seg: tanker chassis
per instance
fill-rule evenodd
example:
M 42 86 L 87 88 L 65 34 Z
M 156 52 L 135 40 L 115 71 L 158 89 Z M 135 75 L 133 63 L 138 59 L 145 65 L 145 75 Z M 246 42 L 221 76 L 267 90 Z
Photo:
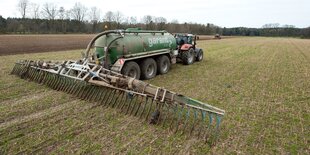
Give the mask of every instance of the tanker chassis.
M 165 31 L 149 31 L 131 28 L 126 30 L 112 30 L 103 32 L 93 39 L 94 45 L 94 52 L 91 57 L 92 61 L 103 66 L 107 69 L 138 79 L 150 79 L 154 77 L 158 74 L 166 74 L 170 69 L 171 64 L 178 62 L 181 62 L 186 65 L 190 65 L 196 61 L 201 61 L 203 58 L 203 50 L 196 47 L 196 36 L 188 34 L 178 34 L 174 35 Z M 91 54 L 87 53 L 85 54 L 89 55 Z

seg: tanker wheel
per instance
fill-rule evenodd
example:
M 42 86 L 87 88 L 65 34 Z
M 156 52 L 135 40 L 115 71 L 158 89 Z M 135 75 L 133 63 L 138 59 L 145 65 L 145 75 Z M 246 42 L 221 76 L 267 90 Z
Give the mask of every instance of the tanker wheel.
M 139 65 L 136 62 L 132 61 L 128 61 L 130 62 L 126 62 L 122 69 L 121 73 L 122 71 L 122 75 L 123 74 L 127 76 L 132 77 L 137 79 L 141 79 L 140 78 L 141 73 Z
M 156 59 L 157 65 L 157 70 L 159 74 L 166 74 L 170 69 L 171 64 L 169 59 L 168 56 L 164 55 L 161 56 Z
M 203 51 L 200 49 L 197 54 L 196 61 L 202 61 L 203 59 Z
M 181 53 L 181 58 L 184 65 L 189 65 L 193 63 L 194 61 L 195 56 L 194 49 L 191 48 L 187 51 L 183 51 L 182 55 Z
M 141 76 L 142 78 L 148 80 L 146 79 L 150 79 L 156 76 L 157 72 L 157 65 L 154 59 L 152 58 L 147 58 L 143 60 L 140 65 L 141 69 Z

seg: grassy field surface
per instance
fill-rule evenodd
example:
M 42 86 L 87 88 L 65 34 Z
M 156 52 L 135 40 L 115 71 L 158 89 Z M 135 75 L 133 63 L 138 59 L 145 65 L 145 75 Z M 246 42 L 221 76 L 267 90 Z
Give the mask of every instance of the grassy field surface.
M 96 103 L 92 103 L 79 100 L 70 95 L 52 90 L 45 86 L 23 80 L 9 74 L 16 60 L 21 59 L 40 59 L 49 60 L 78 59 L 82 50 L 4 56 L 0 56 L 0 154 L 33 153 L 55 153 L 59 154 L 68 153 L 93 153 L 108 154 L 112 153 L 157 154 L 205 154 L 209 153 L 220 154 L 310 154 L 310 130 L 310 40 L 305 40 L 290 38 L 252 38 L 242 37 L 220 40 L 201 41 L 197 44 L 205 50 L 204 61 L 188 66 L 184 66 L 180 64 L 174 65 L 168 74 L 158 76 L 149 82 L 200 100 L 226 110 L 226 114 L 221 125 L 221 133 L 217 144 L 211 148 L 201 140 L 173 133 L 158 126 L 149 125 L 135 117 L 121 114 L 117 109 L 104 108 Z

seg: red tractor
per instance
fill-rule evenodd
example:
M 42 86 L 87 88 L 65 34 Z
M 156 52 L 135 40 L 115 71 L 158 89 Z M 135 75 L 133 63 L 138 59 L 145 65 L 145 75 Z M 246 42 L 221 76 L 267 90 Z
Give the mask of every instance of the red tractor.
M 178 58 L 182 60 L 183 64 L 188 65 L 192 64 L 195 61 L 201 61 L 203 58 L 203 50 L 199 48 L 196 47 L 196 41 L 197 37 L 196 35 L 188 34 L 176 34 L 175 36 L 177 45 L 178 45 Z

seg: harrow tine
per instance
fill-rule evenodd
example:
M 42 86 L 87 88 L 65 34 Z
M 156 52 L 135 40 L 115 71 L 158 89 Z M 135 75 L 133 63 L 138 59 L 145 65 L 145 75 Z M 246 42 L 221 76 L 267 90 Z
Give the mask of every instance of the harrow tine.
M 185 121 L 182 133 L 183 135 L 185 133 L 187 125 L 189 121 L 190 113 L 191 108 L 186 107 L 187 109 Z
M 149 97 L 148 96 L 144 97 L 146 98 L 145 101 L 144 105 L 143 103 L 143 108 L 142 112 L 141 112 L 139 117 L 142 118 L 142 117 L 147 105 Z
M 132 105 L 133 105 L 131 111 L 130 110 L 130 114 L 131 116 L 133 112 L 139 101 L 138 102 L 139 98 L 139 95 L 136 95 L 135 98 L 135 100 Z
M 126 93 L 128 92 L 123 91 L 122 94 L 121 99 L 115 107 L 116 107 L 116 108 L 121 110 L 121 106 L 123 105 L 125 101 L 124 101 L 126 98 Z
M 147 113 L 145 121 L 147 121 L 149 117 L 149 115 L 151 111 L 153 102 L 154 102 L 154 99 L 152 99 L 151 103 L 150 101 L 149 109 Z
M 130 100 L 128 104 L 127 109 L 125 114 L 127 115 L 129 110 L 131 106 L 131 102 L 132 103 L 134 99 L 132 98 L 134 98 L 134 94 L 130 97 L 128 97 Z

